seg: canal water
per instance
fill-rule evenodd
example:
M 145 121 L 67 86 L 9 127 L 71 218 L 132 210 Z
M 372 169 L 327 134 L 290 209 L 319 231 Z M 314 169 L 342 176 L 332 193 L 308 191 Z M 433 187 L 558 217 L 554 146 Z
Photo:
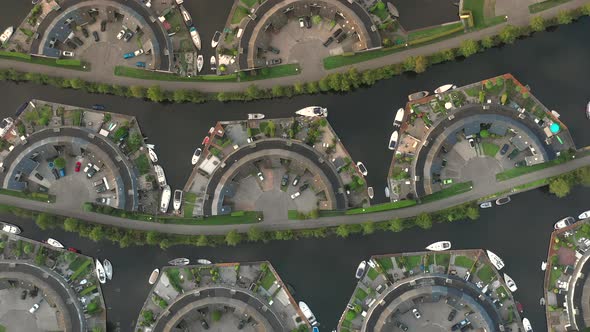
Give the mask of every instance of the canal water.
M 585 107 L 590 95 L 586 82 L 590 71 L 590 47 L 587 42 L 590 20 L 586 18 L 574 24 L 519 41 L 514 45 L 490 50 L 462 61 L 433 66 L 425 74 L 400 76 L 345 95 L 327 94 L 249 103 L 159 104 L 113 96 L 93 95 L 45 86 L 0 82 L 3 100 L 0 117 L 10 116 L 23 101 L 35 98 L 82 106 L 98 103 L 105 104 L 109 111 L 131 114 L 137 117 L 144 133 L 156 149 L 169 181 L 174 188 L 181 188 L 189 175 L 191 154 L 216 120 L 244 119 L 247 113 L 261 112 L 270 117 L 290 116 L 295 111 L 307 105 L 322 105 L 328 107 L 330 122 L 355 160 L 363 160 L 368 169 L 367 183 L 376 188 L 376 201 L 384 201 L 383 190 L 391 157 L 387 144 L 395 111 L 407 101 L 406 96 L 413 91 L 430 90 L 447 83 L 461 85 L 509 72 L 522 82 L 530 85 L 532 91 L 548 108 L 558 110 L 578 146 L 590 145 L 590 137 L 587 128 L 590 123 L 585 116 Z M 455 248 L 489 248 L 504 258 L 508 272 L 520 286 L 515 298 L 523 303 L 536 331 L 546 330 L 543 309 L 538 303 L 542 288 L 541 260 L 545 257 L 552 225 L 557 219 L 589 209 L 585 206 L 590 190 L 578 187 L 568 198 L 559 200 L 540 190 L 516 196 L 510 205 L 483 211 L 480 221 L 435 226 L 431 231 L 410 230 L 400 234 L 381 233 L 366 237 L 275 242 L 265 245 L 243 245 L 236 248 L 209 248 L 177 247 L 164 251 L 154 248 L 135 248 L 119 249 L 106 243 L 97 244 L 58 231 L 40 232 L 27 220 L 15 221 L 25 229 L 24 235 L 38 239 L 54 236 L 68 245 L 78 247 L 89 255 L 111 259 L 115 267 L 115 280 L 104 287 L 109 310 L 108 315 L 110 321 L 121 326 L 122 331 L 129 331 L 149 290 L 146 279 L 152 269 L 177 256 L 206 257 L 216 261 L 270 260 L 286 282 L 292 284 L 297 292 L 296 299 L 307 301 L 327 330 L 335 326 L 355 285 L 354 271 L 359 261 L 371 255 L 416 250 L 436 240 L 451 239 Z M 0 11 L 0 23 L 9 22 L 15 14 Z M 26 12 L 29 1 L 18 1 L 14 9 Z

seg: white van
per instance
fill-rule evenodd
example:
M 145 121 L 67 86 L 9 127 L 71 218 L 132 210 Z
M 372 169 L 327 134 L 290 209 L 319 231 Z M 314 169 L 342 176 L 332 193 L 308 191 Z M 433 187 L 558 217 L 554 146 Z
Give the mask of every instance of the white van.
M 103 177 L 103 181 L 105 186 L 107 190 L 111 190 L 111 189 L 109 185 L 106 177 Z
M 237 33 L 236 37 L 239 38 L 242 36 L 243 31 L 244 30 L 240 28 Z

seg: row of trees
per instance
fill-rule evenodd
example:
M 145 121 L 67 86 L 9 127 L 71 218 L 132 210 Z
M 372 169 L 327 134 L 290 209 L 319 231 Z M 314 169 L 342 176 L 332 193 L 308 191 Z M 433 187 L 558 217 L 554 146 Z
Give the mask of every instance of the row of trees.
M 586 186 L 590 186 L 590 166 L 586 166 L 578 169 L 574 171 L 555 177 L 549 180 L 549 191 L 557 196 L 557 197 L 562 198 L 566 196 L 570 193 L 574 185 L 581 184 Z

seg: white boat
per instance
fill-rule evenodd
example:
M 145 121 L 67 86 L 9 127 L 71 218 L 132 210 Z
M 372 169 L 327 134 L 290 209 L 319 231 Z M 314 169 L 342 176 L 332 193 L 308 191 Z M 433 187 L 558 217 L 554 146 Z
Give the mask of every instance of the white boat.
M 154 163 L 155 163 L 159 160 L 158 159 L 157 155 L 153 149 L 149 148 L 148 149 L 148 153 L 150 160 Z
M 396 129 L 391 135 L 388 148 L 390 150 L 395 150 L 395 148 L 397 145 L 398 136 L 398 132 Z
M 13 26 L 9 26 L 8 28 L 4 30 L 4 31 L 0 36 L 0 43 L 4 43 L 7 42 L 12 35 L 14 31 L 14 27 Z
M 530 322 L 527 318 L 523 318 L 522 322 L 525 330 L 525 332 L 531 332 L 533 331 L 532 326 Z
M 216 58 L 215 56 L 211 56 L 210 60 L 211 70 L 216 70 Z
M 495 201 L 496 205 L 498 205 L 498 206 L 506 204 L 510 202 L 511 200 L 509 196 L 504 197 L 500 198 Z
M 388 199 L 390 196 L 390 191 L 389 187 L 385 187 L 385 195 Z
M 190 15 L 186 9 L 181 5 L 179 5 L 179 8 L 181 12 L 183 19 L 185 22 L 187 26 L 192 27 L 193 23 L 192 24 L 192 19 Z
M 214 34 L 214 35 L 211 42 L 211 47 L 215 49 L 218 44 L 221 36 L 221 32 L 217 31 Z
M 497 270 L 501 270 L 505 265 L 502 259 L 494 253 L 489 250 L 486 250 L 487 255 L 491 262 Z
M 554 224 L 554 229 L 557 230 L 567 227 L 575 223 L 576 221 L 576 219 L 570 216 L 567 217 L 560 220 Z
M 192 165 L 196 165 L 199 159 L 202 152 L 202 150 L 201 148 L 197 148 L 194 152 L 191 161 Z
M 374 195 L 374 191 L 373 187 L 368 187 L 367 189 L 368 195 L 370 199 L 373 199 Z
M 106 275 L 104 267 L 98 259 L 96 259 L 95 264 L 95 271 L 98 279 L 101 284 L 105 284 L 106 282 Z
M 578 217 L 580 220 L 590 218 L 590 210 L 586 211 L 579 215 L 579 217 Z
M 176 0 L 176 4 L 179 5 L 183 4 L 183 0 Z
M 165 174 L 163 168 L 159 165 L 154 165 L 154 169 L 156 173 L 157 177 L 158 184 L 163 187 L 167 185 Z
M 311 310 L 307 305 L 305 302 L 301 301 L 298 304 L 303 314 L 307 319 L 310 324 L 310 325 L 314 326 L 318 324 L 318 323 L 314 315 Z
M 504 279 L 507 286 L 511 292 L 515 292 L 517 289 L 517 287 L 513 279 L 505 273 L 504 274 Z
M 588 102 L 586 112 L 587 118 L 590 119 L 590 102 Z
M 198 32 L 195 27 L 190 27 L 189 31 L 192 39 L 193 43 L 198 50 L 201 50 L 201 41 L 200 36 Z M 197 64 L 198 66 L 198 63 Z
M 23 231 L 17 226 L 9 223 L 1 222 L 0 221 L 1 230 L 4 232 L 14 234 L 19 234 Z
M 487 201 L 489 202 L 484 202 L 480 204 L 480 208 L 491 208 L 493 206 L 492 202 L 491 202 Z
M 173 207 L 175 211 L 176 212 L 178 212 L 180 210 L 182 202 L 183 192 L 182 190 L 177 190 L 179 189 L 175 190 L 173 198 Z
M 202 69 L 204 64 L 204 60 L 203 55 L 199 54 L 201 55 L 198 55 L 197 60 L 197 69 L 199 73 Z
M 153 144 L 147 144 L 146 142 L 146 147 L 150 149 L 155 149 L 155 145 Z
M 427 250 L 434 251 L 443 251 L 451 249 L 451 242 L 449 241 L 439 241 L 434 243 L 433 243 L 426 247 Z
M 110 261 L 106 259 L 103 260 L 103 265 L 106 276 L 108 280 L 112 280 L 113 270 L 113 269 L 112 265 Z
M 427 91 L 419 91 L 421 92 L 416 92 L 409 95 L 408 94 L 408 99 L 409 101 L 413 101 L 424 98 L 425 97 L 429 95 L 429 92 Z
M 191 261 L 187 258 L 177 258 L 167 262 L 171 265 L 178 266 L 185 266 L 189 264 L 190 262 Z
M 400 108 L 396 113 L 393 124 L 395 126 L 401 126 L 403 119 L 405 111 L 404 108 Z
M 248 120 L 260 120 L 265 118 L 265 115 L 261 113 L 249 113 L 248 116 Z
M 361 279 L 363 276 L 365 272 L 366 266 L 366 261 L 361 261 L 357 268 L 356 273 L 355 271 L 355 276 L 357 279 Z
M 544 271 L 546 270 L 547 264 L 545 261 L 542 261 L 541 266 L 541 270 Z
M 168 209 L 171 197 L 171 190 L 169 185 L 165 185 L 162 192 L 160 207 L 160 212 L 162 213 L 166 213 Z
M 200 264 L 205 265 L 211 265 L 212 263 L 212 262 L 206 259 L 201 259 L 203 258 L 199 259 L 196 261 Z
M 541 306 L 545 306 L 546 303 L 544 297 L 541 297 L 539 302 Z
M 443 93 L 449 90 L 456 88 L 456 86 L 452 84 L 447 84 L 442 86 L 441 86 L 434 91 L 437 94 Z
M 156 269 L 154 269 L 149 278 L 149 284 L 153 284 L 152 285 L 157 281 L 160 271 L 157 267 Z
M 359 171 L 363 176 L 367 176 L 368 172 L 364 164 L 360 161 L 359 160 L 356 164 L 357 167 Z
M 327 117 L 328 113 L 327 108 L 325 108 L 318 106 L 309 106 L 295 112 L 298 115 L 310 117 Z
M 60 242 L 52 238 L 48 238 L 47 243 L 52 246 L 56 248 L 58 248 L 63 249 L 64 247 Z

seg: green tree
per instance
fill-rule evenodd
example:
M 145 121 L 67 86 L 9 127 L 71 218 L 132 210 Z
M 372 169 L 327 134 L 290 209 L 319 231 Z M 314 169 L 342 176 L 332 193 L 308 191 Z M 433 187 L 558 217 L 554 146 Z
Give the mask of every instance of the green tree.
M 416 225 L 424 229 L 430 229 L 432 226 L 432 220 L 430 215 L 425 213 L 421 213 L 416 217 L 415 222 Z
M 146 96 L 146 89 L 140 86 L 131 86 L 129 89 L 130 96 L 136 98 L 145 98 Z
M 554 194 L 559 198 L 562 198 L 566 196 L 570 193 L 571 189 L 571 184 L 565 179 L 561 177 L 557 177 L 559 178 L 552 179 L 550 180 L 549 185 L 549 191 Z
M 479 217 L 480 216 L 478 207 L 470 206 L 466 208 L 466 215 L 469 219 L 473 220 L 477 220 Z
M 313 81 L 315 82 L 310 82 L 306 83 L 306 91 L 311 94 L 315 94 L 319 92 L 319 89 L 318 82 L 317 82 Z
M 177 103 L 180 103 L 185 102 L 190 100 L 190 94 L 187 90 L 183 89 L 176 89 L 178 90 L 174 90 L 172 97 L 173 101 Z
M 260 241 L 264 239 L 264 232 L 259 228 L 255 226 L 253 226 L 249 228 L 247 232 L 247 237 L 248 241 L 255 242 Z
M 54 165 L 57 169 L 61 169 L 65 168 L 66 164 L 66 162 L 64 158 L 63 157 L 59 157 L 54 160 Z
M 37 217 L 36 219 L 36 223 L 39 228 L 43 230 L 55 228 L 56 224 L 54 217 L 48 214 L 44 213 L 40 213 Z
M 214 310 L 211 314 L 212 321 L 214 321 L 215 322 L 220 320 L 222 315 L 222 312 L 218 310 Z
M 590 16 L 590 3 L 587 3 L 580 8 L 582 14 L 585 15 Z
M 155 231 L 148 231 L 146 235 L 146 243 L 150 245 L 158 245 L 161 240 L 162 236 L 159 232 Z
M 165 100 L 166 99 L 165 94 L 161 89 L 159 85 L 154 85 L 150 87 L 149 87 L 147 91 L 147 98 L 152 101 L 157 102 L 161 102 Z
M 446 49 L 441 52 L 442 58 L 447 61 L 451 61 L 455 59 L 455 53 L 454 49 Z
M 463 56 L 468 57 L 478 52 L 479 50 L 479 45 L 477 41 L 472 40 L 468 39 L 463 41 L 460 46 L 460 51 Z
M 576 180 L 577 182 L 582 184 L 586 186 L 590 186 L 590 167 L 587 166 L 576 170 L 574 174 L 575 174 Z
M 195 244 L 197 245 L 195 246 L 208 246 L 209 244 L 209 240 L 207 236 L 205 235 L 199 235 Z
M 573 18 L 570 12 L 566 10 L 560 10 L 557 15 L 557 20 L 559 24 L 570 24 L 573 20 Z
M 515 26 L 511 25 L 506 25 L 500 32 L 499 37 L 502 43 L 511 44 L 515 41 L 519 34 L 519 28 Z
M 85 87 L 86 86 L 86 82 L 85 82 L 79 78 L 74 78 L 76 79 L 71 79 L 69 80 L 69 84 L 72 88 L 77 89 L 81 89 Z
M 416 57 L 410 56 L 405 59 L 403 63 L 403 70 L 406 71 L 414 71 L 416 66 Z
M 414 71 L 417 73 L 421 73 L 425 72 L 428 67 L 429 63 L 427 58 L 424 56 L 417 56 L 415 59 L 415 66 Z
M 226 234 L 225 239 L 226 244 L 231 246 L 235 246 L 241 242 L 242 240 L 242 235 L 235 230 L 232 230 Z
M 543 17 L 539 15 L 538 15 L 531 18 L 530 23 L 531 29 L 534 31 L 541 31 L 545 30 L 546 26 L 546 25 L 545 21 Z
M 393 232 L 399 232 L 403 230 L 404 229 L 403 220 L 399 218 L 397 218 L 390 221 L 389 222 L 389 230 Z
M 73 218 L 66 218 L 64 221 L 64 230 L 70 232 L 76 232 L 78 229 L 79 222 L 77 219 Z
M 263 94 L 263 92 L 255 85 L 253 84 L 248 86 L 245 92 L 246 96 L 250 99 L 255 99 L 260 98 Z
M 293 87 L 294 91 L 295 94 L 299 95 L 304 94 L 306 93 L 305 86 L 304 84 L 300 82 L 296 82 Z
M 375 225 L 373 222 L 369 221 L 362 224 L 362 226 L 363 234 L 366 235 L 371 234 L 375 232 Z
M 24 253 L 28 255 L 32 253 L 34 248 L 32 244 L 28 242 L 24 244 L 23 249 Z
M 100 225 L 95 225 L 89 235 L 90 239 L 96 242 L 100 241 L 104 236 L 104 230 L 102 226 Z
M 340 224 L 336 229 L 336 235 L 340 236 L 338 237 L 346 238 L 349 236 L 350 232 L 348 225 L 344 224 Z
M 273 97 L 282 97 L 284 95 L 284 91 L 282 86 L 278 85 L 276 85 L 272 87 L 272 93 Z
M 495 40 L 493 36 L 487 36 L 481 40 L 481 46 L 486 49 L 490 48 L 494 46 L 495 46 Z
M 97 85 L 97 92 L 104 94 L 111 94 L 113 91 L 112 86 L 108 84 L 101 83 Z

